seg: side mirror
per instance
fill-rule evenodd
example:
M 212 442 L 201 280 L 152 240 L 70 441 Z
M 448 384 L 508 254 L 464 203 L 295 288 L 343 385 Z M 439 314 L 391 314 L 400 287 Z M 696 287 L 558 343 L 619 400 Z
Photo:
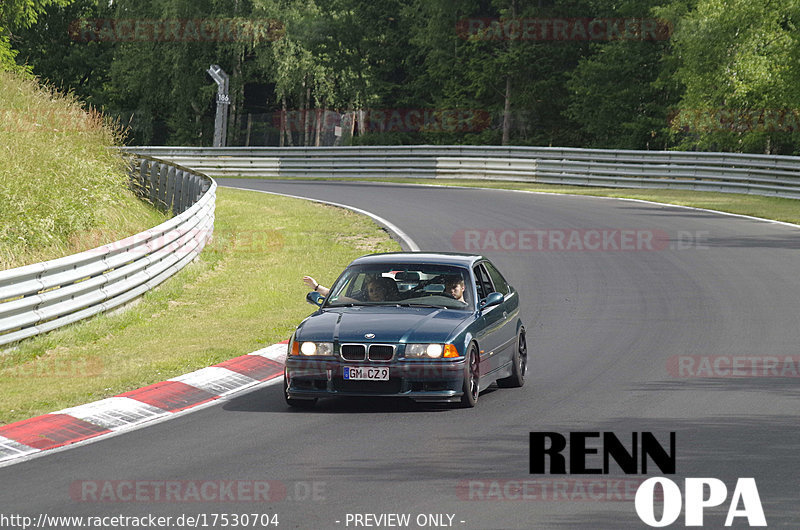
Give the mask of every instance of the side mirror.
M 315 291 L 313 292 L 309 292 L 306 297 L 307 302 L 311 304 L 316 306 L 321 307 L 324 302 L 325 298 L 320 294 Z
M 504 298 L 504 294 L 497 292 L 492 292 L 484 299 L 479 303 L 479 312 L 489 307 L 498 305 L 503 302 Z

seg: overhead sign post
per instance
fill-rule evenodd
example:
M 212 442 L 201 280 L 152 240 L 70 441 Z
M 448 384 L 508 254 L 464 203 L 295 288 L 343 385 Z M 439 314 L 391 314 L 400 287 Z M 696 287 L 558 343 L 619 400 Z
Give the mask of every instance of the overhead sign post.
M 211 65 L 207 72 L 218 85 L 217 103 L 213 147 L 223 147 L 226 145 L 228 112 L 228 107 L 230 103 L 230 99 L 228 94 L 229 88 L 229 76 L 217 65 Z

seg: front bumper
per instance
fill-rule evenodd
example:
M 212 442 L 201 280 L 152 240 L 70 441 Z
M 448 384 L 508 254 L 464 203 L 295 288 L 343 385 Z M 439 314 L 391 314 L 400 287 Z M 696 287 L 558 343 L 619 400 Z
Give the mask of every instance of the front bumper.
M 406 397 L 419 401 L 438 401 L 449 402 L 458 401 L 462 395 L 465 359 L 432 362 L 428 361 L 395 361 L 387 363 L 349 362 L 345 363 L 340 360 L 313 360 L 288 357 L 286 363 L 285 371 L 288 397 L 301 399 L 342 396 Z M 353 381 L 344 379 L 343 370 L 344 366 L 355 367 L 384 367 L 389 369 L 389 381 Z

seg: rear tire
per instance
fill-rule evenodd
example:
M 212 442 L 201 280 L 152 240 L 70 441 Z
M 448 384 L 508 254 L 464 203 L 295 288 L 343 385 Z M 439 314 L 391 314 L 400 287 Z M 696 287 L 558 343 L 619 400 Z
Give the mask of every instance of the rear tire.
M 314 407 L 317 401 L 317 398 L 305 399 L 291 398 L 288 394 L 288 389 L 289 383 L 285 372 L 284 375 L 284 397 L 287 405 L 293 408 L 304 409 L 309 409 Z
M 519 332 L 512 360 L 512 373 L 509 377 L 497 380 L 498 386 L 502 388 L 518 388 L 523 386 L 527 369 L 527 349 L 524 329 Z
M 475 344 L 470 344 L 465 362 L 465 368 L 464 379 L 462 389 L 463 392 L 460 403 L 461 407 L 466 408 L 471 408 L 476 405 L 479 395 L 479 359 L 478 350 Z

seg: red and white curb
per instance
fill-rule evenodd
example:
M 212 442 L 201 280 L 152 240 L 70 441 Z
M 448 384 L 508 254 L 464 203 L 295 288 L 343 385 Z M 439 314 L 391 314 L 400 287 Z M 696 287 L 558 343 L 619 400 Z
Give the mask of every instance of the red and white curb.
M 225 361 L 219 364 L 95 402 L 70 408 L 21 421 L 0 427 L 0 466 L 50 450 L 127 430 L 145 423 L 162 420 L 179 412 L 188 410 L 238 392 L 258 386 L 283 374 L 288 340 L 251 353 Z

